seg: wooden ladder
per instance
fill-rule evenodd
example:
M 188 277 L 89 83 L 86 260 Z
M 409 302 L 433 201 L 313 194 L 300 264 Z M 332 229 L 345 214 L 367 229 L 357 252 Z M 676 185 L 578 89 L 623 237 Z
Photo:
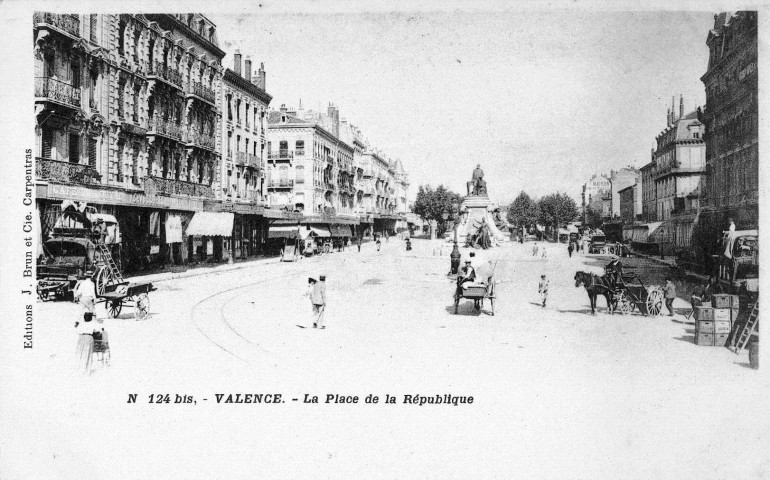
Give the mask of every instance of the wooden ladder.
M 102 243 L 98 243 L 97 246 L 102 258 L 102 260 L 111 273 L 112 277 L 116 283 L 120 283 L 125 282 L 111 254 L 110 250 L 106 244 Z
M 748 318 L 739 335 L 733 345 L 735 354 L 738 354 L 746 345 L 753 335 L 758 335 L 758 327 L 759 301 L 757 300 L 754 305 Z

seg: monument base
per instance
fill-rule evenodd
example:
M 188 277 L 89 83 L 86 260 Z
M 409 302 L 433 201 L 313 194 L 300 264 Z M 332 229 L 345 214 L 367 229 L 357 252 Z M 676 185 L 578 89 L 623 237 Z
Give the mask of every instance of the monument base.
M 497 227 L 494 220 L 493 213 L 498 207 L 495 203 L 490 200 L 486 195 L 469 195 L 463 199 L 460 209 L 464 212 L 458 228 L 458 241 L 461 245 L 465 244 L 469 235 L 475 233 L 481 223 L 486 223 L 489 229 L 490 237 L 493 244 L 498 244 L 509 240 L 509 236 L 502 233 Z

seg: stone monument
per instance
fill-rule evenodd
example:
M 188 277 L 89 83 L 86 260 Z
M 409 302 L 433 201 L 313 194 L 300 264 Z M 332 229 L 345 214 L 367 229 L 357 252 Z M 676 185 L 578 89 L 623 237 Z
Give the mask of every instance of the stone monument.
M 489 199 L 483 171 L 479 163 L 472 173 L 472 180 L 467 183 L 467 195 L 463 200 L 460 207 L 461 218 L 457 227 L 458 242 L 462 245 L 477 243 L 475 238 L 481 231 L 488 235 L 492 247 L 510 238 L 498 229 L 493 215 L 498 206 Z

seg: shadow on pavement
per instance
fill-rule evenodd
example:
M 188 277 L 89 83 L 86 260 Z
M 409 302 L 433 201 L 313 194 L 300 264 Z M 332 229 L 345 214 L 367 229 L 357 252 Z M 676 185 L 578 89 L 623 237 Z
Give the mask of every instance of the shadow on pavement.
M 733 362 L 734 364 L 747 368 L 752 369 L 751 364 L 747 362 Z
M 557 309 L 556 311 L 560 313 L 578 313 L 587 315 L 591 315 L 591 311 L 590 307 L 580 309 Z M 597 308 L 596 310 L 596 314 L 605 314 L 609 315 L 608 311 L 604 311 Z M 533 305 L 541 305 L 536 303 Z
M 480 316 L 483 310 L 477 310 L 475 309 L 473 301 L 471 300 L 464 302 L 461 299 L 461 303 L 459 305 L 457 315 L 472 316 Z M 455 311 L 454 303 L 451 304 L 444 309 L 450 314 L 454 315 L 454 309 Z
M 694 344 L 694 336 L 692 335 L 684 335 L 686 336 L 674 337 L 674 339 L 685 342 L 687 343 Z

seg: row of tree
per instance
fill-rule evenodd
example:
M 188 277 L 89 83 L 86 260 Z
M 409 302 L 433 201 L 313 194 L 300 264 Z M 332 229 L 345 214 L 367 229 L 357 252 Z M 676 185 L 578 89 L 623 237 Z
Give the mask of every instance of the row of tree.
M 557 231 L 561 227 L 576 220 L 578 216 L 578 208 L 576 202 L 568 195 L 564 193 L 559 193 L 547 195 L 539 199 L 534 199 L 522 191 L 508 208 L 507 219 L 511 227 L 519 228 L 523 226 L 527 227 L 537 224 L 545 226 L 549 230 Z M 438 236 L 444 235 L 453 220 L 462 199 L 460 195 L 440 185 L 434 189 L 428 185 L 420 185 L 413 208 L 413 212 L 426 220 L 436 220 L 438 227 Z
M 424 186 L 420 184 L 413 208 L 413 212 L 426 220 L 436 220 L 438 230 L 437 234 L 441 236 L 447 231 L 449 223 L 452 222 L 461 202 L 461 196 L 457 193 L 451 191 L 442 185 L 434 189 L 428 185 Z
M 570 196 L 564 193 L 558 193 L 547 195 L 539 199 L 535 199 L 522 191 L 508 208 L 507 219 L 510 225 L 518 229 L 538 224 L 544 226 L 550 231 L 556 232 L 560 228 L 577 219 L 579 213 L 577 204 Z

